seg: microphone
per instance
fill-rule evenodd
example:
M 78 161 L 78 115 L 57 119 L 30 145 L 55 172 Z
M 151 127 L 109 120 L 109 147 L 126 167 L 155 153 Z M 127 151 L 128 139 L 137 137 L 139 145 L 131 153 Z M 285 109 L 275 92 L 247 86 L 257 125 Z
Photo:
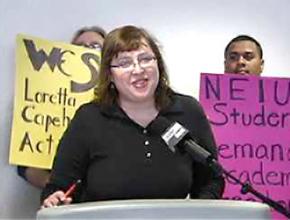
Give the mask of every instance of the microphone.
M 197 144 L 190 135 L 189 131 L 187 129 L 177 122 L 171 122 L 164 117 L 158 116 L 155 121 L 154 120 L 150 126 L 151 131 L 161 136 L 164 141 L 172 152 L 176 152 L 176 148 L 178 148 L 182 151 L 189 153 L 195 161 L 203 164 L 212 168 L 216 177 L 220 177 L 224 174 L 233 180 L 237 183 L 242 186 L 241 190 L 244 195 L 249 192 L 273 208 L 277 211 L 282 214 L 288 218 L 290 218 L 290 212 L 280 204 L 274 200 L 264 195 L 253 188 L 249 183 L 245 183 L 241 181 L 223 168 L 217 161 L 212 154 L 202 147 Z
M 179 123 L 177 122 L 171 122 L 167 119 L 165 117 L 159 116 L 156 120 L 152 122 L 151 126 L 152 132 L 160 135 L 171 151 L 175 153 L 177 148 L 182 152 L 186 152 L 190 154 L 195 161 L 203 164 L 209 166 L 214 165 L 218 165 L 218 163 L 211 153 L 196 143 L 191 136 L 188 130 Z

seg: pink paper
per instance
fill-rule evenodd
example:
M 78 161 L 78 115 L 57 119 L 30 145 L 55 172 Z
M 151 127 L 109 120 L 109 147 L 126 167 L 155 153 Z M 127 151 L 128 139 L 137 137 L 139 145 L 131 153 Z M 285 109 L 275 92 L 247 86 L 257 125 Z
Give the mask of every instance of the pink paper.
M 290 79 L 286 78 L 263 77 L 247 76 L 227 74 L 201 74 L 200 95 L 200 101 L 204 108 L 210 122 L 217 142 L 220 162 L 226 170 L 230 171 L 233 175 L 241 180 L 250 182 L 255 189 L 264 194 L 279 202 L 289 210 L 290 208 L 290 97 Z M 240 193 L 241 187 L 232 181 L 227 179 L 224 198 L 255 201 L 259 201 L 256 197 L 249 194 L 243 195 Z M 274 211 L 273 217 L 280 220 L 284 217 L 280 214 Z

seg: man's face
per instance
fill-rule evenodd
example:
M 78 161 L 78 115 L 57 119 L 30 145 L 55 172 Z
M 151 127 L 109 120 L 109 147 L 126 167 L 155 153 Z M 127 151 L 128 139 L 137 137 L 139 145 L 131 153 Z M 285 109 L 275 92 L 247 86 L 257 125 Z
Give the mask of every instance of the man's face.
M 231 44 L 227 52 L 226 57 L 224 62 L 225 72 L 226 73 L 244 74 L 245 75 L 250 74 L 255 75 L 259 75 L 262 73 L 264 65 L 264 61 L 260 56 L 257 45 L 254 42 L 246 40 L 242 40 L 244 41 L 238 41 Z

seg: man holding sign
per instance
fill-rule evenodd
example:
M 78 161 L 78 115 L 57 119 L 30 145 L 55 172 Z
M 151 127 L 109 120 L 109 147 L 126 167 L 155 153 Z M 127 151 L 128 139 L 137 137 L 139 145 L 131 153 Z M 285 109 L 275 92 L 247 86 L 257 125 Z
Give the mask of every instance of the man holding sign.
M 218 153 L 220 162 L 229 173 L 239 179 L 240 181 L 250 183 L 254 188 L 265 196 L 273 199 L 289 210 L 290 205 L 289 194 L 289 155 L 290 150 L 289 145 L 290 142 L 289 137 L 290 115 L 289 109 L 290 99 L 290 89 L 289 78 L 261 77 L 246 77 L 249 76 L 260 76 L 263 70 L 264 64 L 262 48 L 258 41 L 251 37 L 246 35 L 241 35 L 232 39 L 228 44 L 225 49 L 224 55 L 225 59 L 224 63 L 225 73 L 232 73 L 238 75 L 222 74 L 201 74 L 200 101 L 204 107 L 213 129 L 218 145 Z M 249 193 L 245 195 L 241 193 L 241 186 L 230 178 L 226 178 L 227 182 L 224 195 L 224 199 L 259 201 L 259 199 Z M 284 219 L 280 213 L 273 212 L 273 219 Z

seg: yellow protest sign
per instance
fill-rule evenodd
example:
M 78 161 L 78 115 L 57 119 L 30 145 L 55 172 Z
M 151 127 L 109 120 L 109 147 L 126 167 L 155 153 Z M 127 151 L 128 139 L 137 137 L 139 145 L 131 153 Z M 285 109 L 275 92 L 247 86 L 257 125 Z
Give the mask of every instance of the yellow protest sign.
M 17 34 L 16 63 L 15 91 L 13 120 L 10 147 L 9 163 L 13 164 L 44 168 L 51 168 L 53 160 L 59 140 L 72 118 L 77 108 L 82 104 L 92 100 L 93 96 L 93 89 L 96 84 L 99 69 L 100 59 L 100 52 L 96 50 L 84 48 L 65 43 L 51 41 L 25 35 Z

